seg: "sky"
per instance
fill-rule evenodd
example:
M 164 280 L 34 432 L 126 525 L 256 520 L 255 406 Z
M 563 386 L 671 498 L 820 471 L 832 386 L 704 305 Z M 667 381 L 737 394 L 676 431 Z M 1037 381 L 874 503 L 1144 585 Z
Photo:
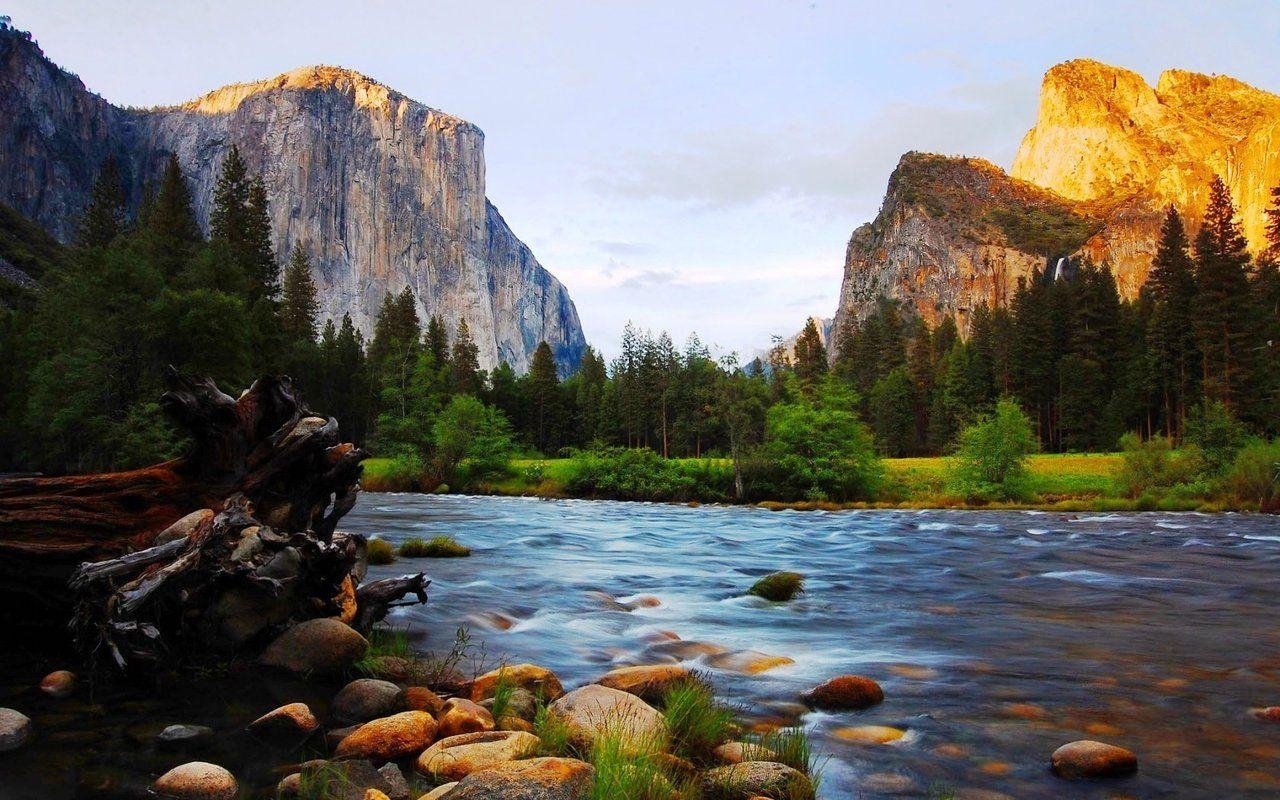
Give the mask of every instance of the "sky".
M 810 314 L 829 318 L 837 305 L 846 243 L 855 227 L 875 217 L 889 175 L 901 154 L 913 150 L 984 157 L 1006 168 L 1035 117 L 1040 78 L 1055 63 L 1084 56 L 1136 70 L 1153 82 L 1166 67 L 1229 74 L 1265 89 L 1280 90 L 1280 1 L 1222 0 L 879 2 L 530 0 L 526 2 L 308 2 L 229 0 L 214 2 L 9 0 L 2 11 L 39 40 L 47 55 L 113 103 L 142 106 L 181 102 L 226 84 L 268 77 L 317 62 L 355 69 L 413 98 L 477 124 L 486 132 L 487 194 L 542 263 L 569 287 L 589 341 L 611 356 L 625 323 L 669 332 L 678 344 L 695 331 L 707 345 L 751 355 L 776 336 L 796 333 Z

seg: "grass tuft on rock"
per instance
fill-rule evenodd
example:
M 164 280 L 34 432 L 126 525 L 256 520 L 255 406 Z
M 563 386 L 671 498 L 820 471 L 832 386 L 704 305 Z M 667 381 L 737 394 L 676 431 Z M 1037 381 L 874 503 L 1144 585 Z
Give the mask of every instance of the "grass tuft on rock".
M 400 546 L 399 555 L 406 558 L 448 558 L 467 557 L 471 555 L 470 549 L 460 544 L 450 536 L 441 535 L 435 537 L 428 541 L 418 538 L 412 539 L 405 542 Z
M 615 735 L 605 735 L 594 743 L 588 758 L 596 771 L 590 800 L 682 800 L 693 797 L 686 787 L 678 787 L 665 770 L 659 753 L 662 749 L 659 742 L 650 747 L 636 747 L 634 742 Z
M 540 742 L 537 751 L 537 756 L 554 757 L 568 757 L 577 758 L 578 754 L 570 743 L 570 731 L 567 725 L 549 712 L 545 704 L 539 701 L 533 724 L 534 728 L 533 733 L 539 738 Z
M 374 565 L 382 565 L 391 564 L 395 559 L 395 554 L 391 544 L 385 540 L 381 539 L 370 539 L 367 543 L 367 559 L 369 564 Z
M 749 589 L 748 594 L 755 595 L 774 602 L 787 602 L 804 592 L 805 577 L 799 573 L 783 571 L 770 574 L 760 579 Z
M 735 729 L 734 715 L 731 710 L 717 703 L 711 690 L 704 682 L 695 679 L 677 683 L 669 689 L 664 698 L 664 712 L 673 753 L 695 764 L 709 764 L 712 760 L 711 751 L 731 738 Z
M 815 789 L 819 784 L 818 780 L 821 767 L 818 756 L 814 752 L 806 731 L 800 727 L 778 729 L 764 734 L 756 738 L 756 743 L 775 754 L 772 760 L 797 770 L 809 777 Z

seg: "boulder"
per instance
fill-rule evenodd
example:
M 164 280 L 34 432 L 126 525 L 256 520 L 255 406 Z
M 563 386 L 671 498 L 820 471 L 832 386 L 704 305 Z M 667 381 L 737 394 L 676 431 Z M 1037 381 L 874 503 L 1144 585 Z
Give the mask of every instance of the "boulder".
M 352 628 L 336 619 L 320 618 L 300 623 L 286 630 L 269 645 L 260 658 L 261 663 L 301 674 L 335 674 L 347 670 L 365 655 L 369 646 L 367 640 Z
M 25 715 L 13 709 L 5 708 L 0 708 L 0 752 L 12 751 L 22 746 L 29 737 L 32 730 L 31 720 Z
M 290 703 L 273 710 L 251 722 L 247 728 L 258 738 L 274 743 L 285 744 L 293 744 L 304 740 L 319 728 L 319 722 L 306 703 Z
M 367 722 L 341 741 L 335 749 L 335 755 L 339 758 L 353 758 L 386 761 L 397 759 L 422 752 L 434 741 L 437 731 L 437 723 L 429 713 L 418 711 L 407 711 Z
M 462 698 L 453 698 L 443 704 L 439 717 L 441 739 L 469 733 L 492 731 L 495 727 L 495 720 L 489 711 L 476 703 Z
M 548 706 L 548 712 L 568 728 L 570 741 L 584 751 L 588 751 L 596 741 L 606 735 L 617 737 L 624 751 L 636 753 L 657 751 L 664 748 L 667 734 L 665 720 L 659 712 L 634 695 L 596 684 L 591 684 L 570 692 Z
M 404 706 L 406 710 L 416 710 L 425 711 L 437 717 L 442 709 L 444 702 L 437 694 L 427 687 L 412 686 L 404 689 Z
M 220 766 L 204 762 L 190 762 L 171 769 L 156 780 L 153 785 L 153 789 L 159 796 L 179 800 L 231 800 L 236 796 L 238 789 L 236 780 L 230 772 Z
M 836 711 L 865 709 L 882 702 L 884 695 L 880 685 L 872 679 L 856 675 L 843 675 L 827 681 L 802 695 L 801 699 L 810 708 Z
M 389 762 L 378 769 L 378 773 L 385 780 L 385 788 L 382 790 L 390 800 L 410 800 L 411 791 L 403 773 L 397 765 Z
M 192 744 L 209 740 L 214 736 L 214 731 L 211 727 L 191 724 L 175 724 L 164 727 L 156 736 L 157 741 L 163 744 L 178 746 Z
M 661 703 L 669 689 L 676 684 L 694 679 L 692 671 L 682 666 L 674 665 L 653 665 L 649 666 L 631 666 L 614 669 L 595 682 L 599 685 L 633 694 L 650 703 Z
M 330 708 L 330 714 L 334 721 L 343 725 L 364 722 L 396 713 L 404 709 L 404 692 L 399 686 L 386 680 L 363 678 L 351 682 L 342 688 L 334 698 Z
M 1087 779 L 1124 777 L 1137 771 L 1137 758 L 1132 752 L 1120 747 L 1101 742 L 1089 740 L 1079 740 L 1064 745 L 1055 750 L 1051 758 L 1051 767 L 1053 772 L 1060 777 L 1067 779 Z
M 535 695 L 526 689 L 514 688 L 508 694 L 505 707 L 502 711 L 502 716 L 511 716 L 530 721 L 537 715 L 538 701 Z M 492 713 L 494 697 L 479 703 Z
M 794 660 L 785 656 L 777 656 L 753 650 L 730 652 L 712 655 L 707 658 L 707 664 L 718 669 L 747 674 L 759 674 L 778 667 L 794 664 Z
M 732 741 L 719 746 L 712 750 L 712 755 L 719 763 L 732 765 L 750 761 L 772 761 L 777 759 L 777 754 L 767 748 L 755 743 Z
M 40 684 L 40 688 L 46 695 L 56 698 L 64 698 L 71 695 L 74 691 L 76 686 L 76 677 L 73 672 L 66 670 L 58 670 L 45 675 Z
M 810 780 L 802 772 L 777 762 L 750 761 L 711 769 L 704 773 L 701 783 L 704 796 L 710 800 L 747 800 L 759 796 L 792 800 L 811 800 L 814 796 L 814 789 Z
M 591 796 L 595 771 L 592 766 L 580 760 L 561 758 L 535 758 L 501 764 L 472 774 L 458 783 L 446 796 L 450 800 L 588 800 Z
M 473 682 L 471 688 L 471 699 L 476 702 L 493 696 L 500 681 L 529 691 L 546 702 L 554 701 L 564 694 L 564 690 L 557 676 L 549 670 L 532 664 L 505 665 L 478 677 Z
M 540 743 L 538 737 L 525 732 L 490 731 L 467 734 L 441 739 L 421 753 L 416 762 L 416 771 L 440 780 L 460 780 L 473 772 L 499 764 L 528 757 L 535 752 Z

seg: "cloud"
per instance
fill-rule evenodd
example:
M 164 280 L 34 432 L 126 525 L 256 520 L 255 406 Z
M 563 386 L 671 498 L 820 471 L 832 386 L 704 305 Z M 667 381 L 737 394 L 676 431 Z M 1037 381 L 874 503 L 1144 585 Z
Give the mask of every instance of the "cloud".
M 656 251 L 652 245 L 644 243 L 601 240 L 593 240 L 589 244 L 606 255 L 613 257 L 630 257 L 646 255 Z
M 786 307 L 791 308 L 800 308 L 809 307 L 821 302 L 832 301 L 835 299 L 835 295 L 825 292 L 802 296 L 786 303 Z
M 634 290 L 649 289 L 654 287 L 674 283 L 678 277 L 677 273 L 671 270 L 644 270 L 623 280 L 619 285 L 622 289 Z

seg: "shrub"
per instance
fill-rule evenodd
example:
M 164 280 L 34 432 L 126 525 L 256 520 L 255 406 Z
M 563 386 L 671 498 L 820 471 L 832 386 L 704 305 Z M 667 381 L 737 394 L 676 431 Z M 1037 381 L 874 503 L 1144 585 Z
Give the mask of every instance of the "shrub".
M 664 696 L 663 707 L 673 752 L 695 764 L 710 764 L 712 750 L 730 739 L 735 726 L 733 712 L 717 703 L 710 688 L 701 680 L 692 679 L 674 684 Z
M 1221 475 L 1233 461 L 1238 451 L 1246 444 L 1248 436 L 1246 428 L 1233 417 L 1225 405 L 1219 401 L 1207 401 L 1191 408 L 1187 416 L 1184 437 L 1187 444 L 1195 446 L 1203 455 L 1205 473 L 1210 476 Z
M 466 557 L 471 555 L 470 549 L 460 544 L 450 536 L 443 535 L 434 537 L 428 541 L 418 538 L 412 539 L 405 542 L 399 547 L 399 556 L 407 558 L 443 558 Z
M 1259 440 L 1246 445 L 1238 452 L 1226 477 L 1227 486 L 1238 501 L 1259 503 L 1263 508 L 1273 507 L 1280 498 L 1280 440 L 1268 442 Z
M 545 705 L 539 700 L 533 724 L 534 728 L 533 733 L 540 739 L 536 755 L 551 757 L 577 757 L 574 749 L 570 743 L 570 730 L 564 722 L 550 713 Z
M 776 572 L 761 578 L 749 589 L 748 593 L 775 602 L 785 602 L 804 592 L 805 579 L 803 575 L 793 572 Z
M 688 463 L 665 458 L 650 449 L 606 448 L 582 453 L 577 456 L 577 469 L 566 485 L 570 494 L 624 500 L 677 501 L 722 499 L 729 494 L 732 478 L 729 468 L 709 461 Z
M 768 411 L 766 419 L 766 442 L 762 453 L 767 460 L 765 483 L 773 483 L 778 492 L 776 499 L 834 500 L 840 502 L 870 498 L 883 479 L 883 465 L 876 451 L 872 434 L 855 414 L 856 397 L 836 380 L 830 378 L 810 394 L 802 396 L 794 402 L 776 404 Z
M 1138 434 L 1128 433 L 1119 440 L 1123 453 L 1121 466 L 1116 477 L 1119 490 L 1126 496 L 1135 498 L 1140 497 L 1155 489 L 1164 489 L 1194 480 L 1201 464 L 1198 448 L 1188 448 L 1182 451 L 1174 451 L 1164 437 L 1154 437 L 1145 441 Z
M 386 459 L 377 459 L 366 463 L 366 471 L 363 482 L 369 491 L 387 491 L 392 492 L 419 491 L 423 489 L 426 482 L 426 468 L 423 460 L 416 452 L 402 451 Z
M 1027 457 L 1037 451 L 1037 441 L 1030 421 L 1015 401 L 1004 397 L 997 404 L 995 410 L 964 429 L 958 436 L 956 452 L 950 470 L 951 482 L 955 488 L 969 496 L 985 498 L 1012 499 L 1026 495 L 1028 482 Z
M 385 540 L 381 539 L 370 539 L 367 543 L 367 555 L 368 563 L 372 565 L 384 565 L 392 563 L 395 559 L 394 551 L 391 544 Z
M 515 448 L 508 422 L 500 410 L 485 405 L 478 399 L 469 395 L 455 395 L 437 418 L 432 428 L 439 474 L 443 480 L 452 480 L 463 460 L 467 461 L 468 476 L 475 477 L 504 471 Z

